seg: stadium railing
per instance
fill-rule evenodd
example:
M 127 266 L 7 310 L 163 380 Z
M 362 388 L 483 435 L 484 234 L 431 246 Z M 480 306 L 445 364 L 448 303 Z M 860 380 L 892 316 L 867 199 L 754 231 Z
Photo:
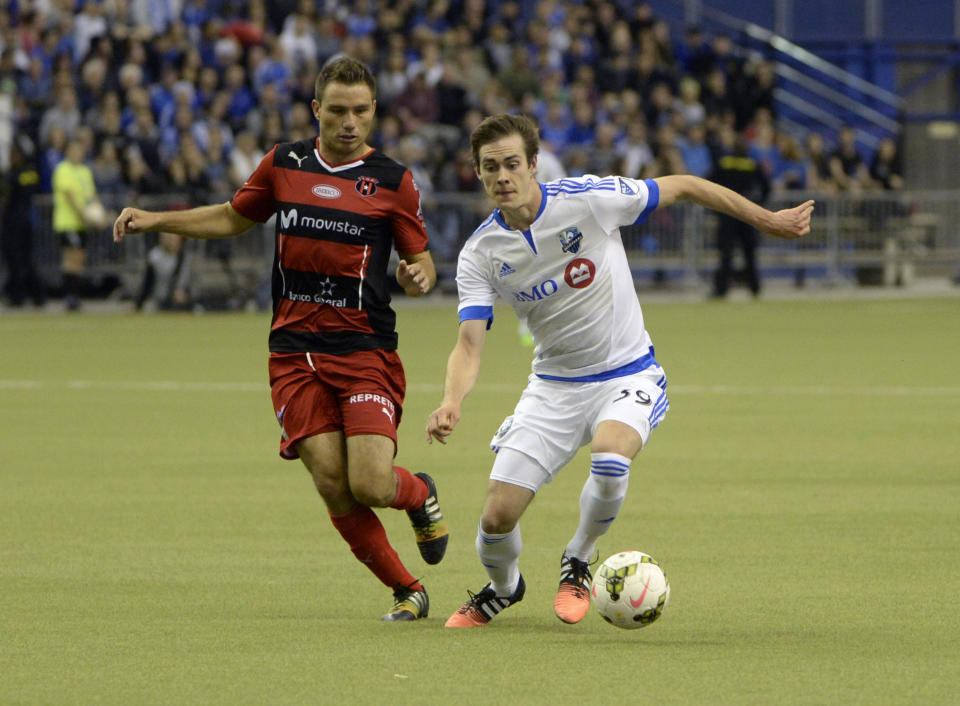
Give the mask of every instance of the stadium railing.
M 814 282 L 826 286 L 850 284 L 875 285 L 907 285 L 916 277 L 954 274 L 960 261 L 960 197 L 953 191 L 906 192 L 873 192 L 855 195 L 829 195 L 795 192 L 775 194 L 766 205 L 772 209 L 787 208 L 812 197 L 817 201 L 811 234 L 801 239 L 789 241 L 768 237 L 761 239 L 757 258 L 765 278 L 791 277 L 797 285 Z M 716 215 L 690 203 L 683 203 L 653 213 L 645 224 L 623 228 L 623 240 L 638 287 L 663 286 L 681 289 L 699 287 L 709 281 L 716 266 Z M 273 220 L 227 241 L 188 240 L 200 287 L 246 297 L 267 284 L 273 259 Z M 453 292 L 457 252 L 491 209 L 482 194 L 437 193 L 424 197 L 423 210 L 443 289 Z M 129 238 L 120 246 L 113 244 L 108 226 L 89 238 L 88 260 L 91 273 L 119 275 L 127 292 L 134 292 L 144 270 L 146 253 L 156 240 L 155 234 Z M 51 199 L 46 195 L 35 200 L 37 222 L 34 258 L 48 281 L 57 282 L 60 256 L 59 245 L 51 226 Z M 140 197 L 138 206 L 149 209 L 162 209 L 184 202 L 183 195 Z

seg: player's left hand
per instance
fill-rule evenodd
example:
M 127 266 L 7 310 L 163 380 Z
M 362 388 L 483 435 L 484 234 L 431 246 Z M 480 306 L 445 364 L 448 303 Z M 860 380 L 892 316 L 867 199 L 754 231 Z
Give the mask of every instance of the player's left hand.
M 422 265 L 417 263 L 408 265 L 405 261 L 401 260 L 397 268 L 396 277 L 399 284 L 409 295 L 411 288 L 419 294 L 426 294 L 429 290 L 429 279 Z
M 791 239 L 801 237 L 810 232 L 810 223 L 814 208 L 814 200 L 809 200 L 804 203 L 793 208 L 778 211 L 773 214 L 772 222 L 769 227 L 765 227 L 764 230 L 774 236 Z

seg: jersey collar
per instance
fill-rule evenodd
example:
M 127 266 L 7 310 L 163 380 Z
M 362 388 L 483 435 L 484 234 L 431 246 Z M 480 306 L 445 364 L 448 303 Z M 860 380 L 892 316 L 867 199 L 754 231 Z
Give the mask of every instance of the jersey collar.
M 548 196 L 544 184 L 538 182 L 538 186 L 541 191 L 541 202 L 537 213 L 533 221 L 534 224 L 544 211 Z M 493 214 L 495 219 L 500 226 L 507 230 L 516 230 L 505 223 L 501 210 L 499 208 L 495 208 Z
M 524 237 L 534 254 L 538 254 L 532 235 L 532 226 L 539 218 L 544 211 L 547 201 L 548 196 L 544 184 L 537 182 L 541 192 L 541 202 L 538 211 L 529 228 L 520 232 Z M 494 218 L 498 224 L 506 230 L 511 231 L 516 230 L 507 225 L 499 208 L 496 208 L 493 213 Z
M 319 137 L 315 138 L 314 151 L 316 157 L 321 166 L 328 171 L 332 173 L 343 171 L 362 165 L 365 159 L 369 158 L 375 150 L 374 148 L 355 160 L 347 163 L 332 165 L 326 162 L 321 155 L 319 149 Z

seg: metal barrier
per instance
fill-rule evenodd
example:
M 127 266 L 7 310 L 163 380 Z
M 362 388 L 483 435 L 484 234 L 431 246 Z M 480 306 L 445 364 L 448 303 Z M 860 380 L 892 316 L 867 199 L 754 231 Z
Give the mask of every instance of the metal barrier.
M 933 192 L 889 192 L 833 196 L 795 192 L 776 194 L 766 206 L 774 210 L 793 206 L 811 197 L 817 201 L 811 234 L 801 239 L 791 241 L 762 237 L 757 259 L 765 277 L 792 277 L 800 284 L 814 279 L 825 285 L 848 283 L 871 284 L 907 284 L 915 275 L 955 273 L 960 256 L 960 194 L 953 191 Z M 683 203 L 655 211 L 644 225 L 623 228 L 623 239 L 638 286 L 669 283 L 673 287 L 697 287 L 709 279 L 715 266 L 716 214 L 689 203 Z M 273 220 L 234 239 L 212 241 L 188 240 L 201 288 L 250 297 L 267 286 L 273 257 Z M 451 292 L 459 248 L 491 210 L 482 193 L 437 193 L 424 198 L 423 211 L 443 288 Z M 113 244 L 109 226 L 89 238 L 88 260 L 91 271 L 119 275 L 129 293 L 135 290 L 143 271 L 146 254 L 157 238 L 152 234 L 126 239 L 122 245 Z M 42 273 L 52 284 L 59 280 L 59 245 L 51 226 L 51 199 L 47 196 L 35 199 L 37 222 L 34 256 Z M 138 207 L 161 210 L 186 202 L 183 195 L 140 197 Z M 107 202 L 105 206 L 118 210 L 119 204 Z

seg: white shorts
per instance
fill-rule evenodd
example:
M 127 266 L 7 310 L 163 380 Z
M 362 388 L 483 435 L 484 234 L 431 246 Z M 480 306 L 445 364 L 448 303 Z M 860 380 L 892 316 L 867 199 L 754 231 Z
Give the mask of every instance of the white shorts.
M 536 461 L 547 474 L 546 482 L 552 479 L 559 470 L 570 461 L 579 448 L 591 441 L 599 423 L 610 420 L 619 421 L 635 429 L 640 434 L 644 447 L 648 443 L 652 429 L 658 427 L 670 406 L 666 393 L 666 378 L 662 367 L 655 366 L 634 374 L 598 382 L 575 383 L 546 380 L 532 375 L 512 415 L 506 418 L 491 441 L 491 448 L 497 453 L 502 447 L 516 450 Z M 495 463 L 490 478 L 527 487 L 539 487 L 544 480 L 541 473 L 528 479 L 523 471 L 516 478 L 511 468 Z

